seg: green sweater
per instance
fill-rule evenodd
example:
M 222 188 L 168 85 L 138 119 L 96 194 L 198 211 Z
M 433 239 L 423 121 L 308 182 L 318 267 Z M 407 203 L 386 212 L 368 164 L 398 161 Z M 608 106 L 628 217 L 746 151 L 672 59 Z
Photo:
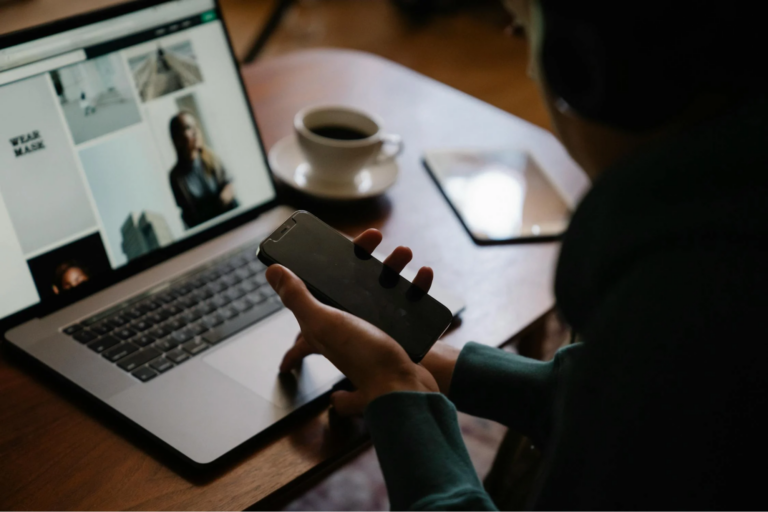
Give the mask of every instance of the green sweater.
M 530 506 L 545 509 L 766 509 L 764 469 L 768 453 L 768 382 L 765 316 L 768 306 L 768 100 L 760 99 L 632 158 L 603 173 L 576 210 L 562 245 L 555 281 L 555 295 L 563 316 L 585 341 L 560 350 L 552 362 L 542 363 L 470 343 L 459 356 L 448 397 L 437 394 L 392 393 L 370 403 L 365 415 L 384 474 L 393 509 L 490 509 L 494 507 L 473 469 L 459 431 L 455 409 L 495 420 L 531 438 L 545 455 Z
M 495 506 L 486 493 L 474 470 L 463 442 L 457 421 L 456 407 L 465 412 L 497 421 L 517 431 L 528 433 L 536 443 L 546 438 L 551 415 L 549 406 L 579 349 L 578 344 L 561 350 L 553 361 L 544 363 L 470 342 L 461 352 L 451 385 L 450 400 L 440 394 L 403 392 L 384 395 L 370 404 L 365 415 L 389 491 L 392 509 L 455 510 L 494 510 Z

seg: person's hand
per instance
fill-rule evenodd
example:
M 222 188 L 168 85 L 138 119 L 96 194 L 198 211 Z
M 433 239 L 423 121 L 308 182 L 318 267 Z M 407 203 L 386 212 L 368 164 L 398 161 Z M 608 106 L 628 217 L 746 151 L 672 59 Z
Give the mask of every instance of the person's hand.
M 235 195 L 233 184 L 229 183 L 225 185 L 220 194 L 220 199 L 223 205 L 227 205 L 231 204 L 234 199 Z
M 381 395 L 394 391 L 420 391 L 437 392 L 439 388 L 434 378 L 423 366 L 413 363 L 405 351 L 395 340 L 373 325 L 353 315 L 322 304 L 311 295 L 302 281 L 290 271 L 279 265 L 272 265 L 267 271 L 266 277 L 271 286 L 276 290 L 286 307 L 294 313 L 302 330 L 294 346 L 286 354 L 280 368 L 280 372 L 286 372 L 298 366 L 306 355 L 317 353 L 324 355 L 343 373 L 347 376 L 357 389 L 353 392 L 339 391 L 332 395 L 331 400 L 338 413 L 344 415 L 361 413 L 370 401 Z M 411 249 L 399 247 L 383 262 L 399 273 L 412 258 Z M 382 237 L 377 230 L 368 230 L 354 240 L 357 245 L 370 254 L 380 242 Z M 428 292 L 434 274 L 427 266 L 419 270 L 413 284 Z

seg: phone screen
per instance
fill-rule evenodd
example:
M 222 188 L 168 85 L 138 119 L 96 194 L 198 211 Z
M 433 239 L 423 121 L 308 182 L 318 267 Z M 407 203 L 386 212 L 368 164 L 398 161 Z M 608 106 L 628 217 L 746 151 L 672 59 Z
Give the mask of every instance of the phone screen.
M 278 263 L 290 269 L 307 284 L 309 289 L 319 300 L 355 315 L 377 326 L 400 343 L 414 361 L 420 360 L 453 320 L 450 310 L 433 298 L 420 290 L 376 259 L 363 251 L 335 230 L 307 212 L 297 212 L 260 245 L 259 257 L 267 264 Z
M 466 151 L 447 150 L 443 151 L 430 151 L 425 154 L 425 164 L 446 198 L 475 242 L 479 244 L 487 244 L 558 237 L 564 233 L 570 217 L 569 208 L 557 190 L 532 158 L 525 153 L 511 150 L 489 151 Z

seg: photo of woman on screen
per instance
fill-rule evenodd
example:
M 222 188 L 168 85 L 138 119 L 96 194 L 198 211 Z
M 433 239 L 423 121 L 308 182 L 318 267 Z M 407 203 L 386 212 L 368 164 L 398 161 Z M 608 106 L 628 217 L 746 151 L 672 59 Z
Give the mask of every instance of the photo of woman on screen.
M 177 163 L 170 172 L 170 181 L 175 200 L 181 211 L 181 217 L 187 229 L 191 228 L 226 212 L 235 209 L 238 205 L 233 186 L 219 159 L 205 143 L 196 117 L 189 112 L 182 111 L 170 120 L 170 135 L 177 154 Z

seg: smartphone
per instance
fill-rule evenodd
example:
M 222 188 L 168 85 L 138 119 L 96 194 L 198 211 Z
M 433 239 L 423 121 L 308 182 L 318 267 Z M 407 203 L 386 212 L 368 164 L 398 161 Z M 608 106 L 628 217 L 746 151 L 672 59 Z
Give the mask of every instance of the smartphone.
M 266 265 L 278 263 L 293 271 L 307 286 L 310 292 L 320 301 L 364 319 L 388 334 L 402 346 L 414 362 L 420 361 L 452 322 L 452 314 L 448 308 L 360 248 L 340 233 L 307 211 L 297 211 L 260 244 L 257 257 Z
M 424 156 L 424 164 L 451 207 L 474 242 L 479 245 L 508 244 L 558 240 L 567 228 L 572 213 L 565 199 L 532 157 L 524 152 L 512 150 L 450 150 L 427 150 Z

